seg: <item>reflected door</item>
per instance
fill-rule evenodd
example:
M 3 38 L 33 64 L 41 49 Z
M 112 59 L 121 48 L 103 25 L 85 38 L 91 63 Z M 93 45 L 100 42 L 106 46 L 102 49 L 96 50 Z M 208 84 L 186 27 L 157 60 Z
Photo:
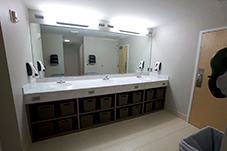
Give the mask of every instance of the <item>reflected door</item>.
M 197 80 L 195 81 L 196 85 L 194 88 L 194 91 L 190 115 L 189 122 L 197 127 L 202 128 L 209 125 L 218 129 L 224 131 L 227 123 L 227 98 L 215 98 L 211 93 L 208 86 L 208 80 L 209 80 L 208 76 L 211 75 L 212 69 L 211 71 L 210 62 L 212 57 L 215 53 L 223 48 L 227 47 L 227 30 L 222 30 L 218 31 L 205 33 L 203 34 L 201 46 L 200 51 L 199 62 L 197 72 Z
M 119 64 L 118 73 L 124 74 L 122 73 L 127 73 L 127 62 L 128 50 L 128 46 L 123 46 L 123 47 L 119 49 Z

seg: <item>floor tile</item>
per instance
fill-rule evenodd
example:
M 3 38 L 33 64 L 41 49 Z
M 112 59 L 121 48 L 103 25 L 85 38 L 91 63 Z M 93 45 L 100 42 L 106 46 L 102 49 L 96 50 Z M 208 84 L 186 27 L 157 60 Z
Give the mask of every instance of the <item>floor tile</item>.
M 30 151 L 61 151 L 61 137 L 56 137 L 58 138 L 54 138 L 43 141 L 33 143 L 31 147 Z
M 181 139 L 199 130 L 199 129 L 193 126 L 179 118 L 165 111 L 161 111 L 155 113 L 149 114 L 139 117 L 132 119 L 119 122 L 108 125 L 95 128 L 59 137 L 38 142 L 32 144 L 30 151 L 179 151 L 178 146 Z
M 145 145 L 140 148 L 140 151 L 160 151 L 157 149 L 159 149 L 157 145 L 154 143 L 150 143 L 146 145 Z
M 62 135 L 61 147 L 61 151 L 70 151 L 79 150 L 80 148 L 79 149 L 80 144 L 79 133 L 74 133 L 72 134 L 67 135 L 63 136 Z

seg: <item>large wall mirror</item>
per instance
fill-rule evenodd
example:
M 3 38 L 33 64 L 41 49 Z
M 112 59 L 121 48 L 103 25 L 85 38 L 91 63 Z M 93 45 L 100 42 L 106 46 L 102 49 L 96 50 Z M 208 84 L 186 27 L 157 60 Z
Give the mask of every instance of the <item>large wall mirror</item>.
M 42 73 L 40 73 L 41 77 L 71 76 L 92 75 L 112 74 L 135 73 L 139 68 L 139 61 L 145 61 L 144 71 L 146 71 L 150 64 L 151 41 L 151 37 L 145 36 L 141 36 L 117 33 L 105 31 L 84 29 L 40 24 L 30 23 L 31 31 L 31 36 L 33 56 L 33 62 L 36 67 L 37 65 L 37 61 L 41 61 L 44 65 L 46 70 Z M 51 57 L 57 60 L 56 62 L 51 62 Z

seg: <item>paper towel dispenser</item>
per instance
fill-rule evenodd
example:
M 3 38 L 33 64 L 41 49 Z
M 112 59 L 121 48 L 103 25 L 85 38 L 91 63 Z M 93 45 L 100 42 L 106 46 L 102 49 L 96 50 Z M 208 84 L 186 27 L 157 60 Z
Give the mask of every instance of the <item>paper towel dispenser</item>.
M 56 54 L 52 54 L 50 57 L 50 64 L 53 65 L 58 65 L 59 64 L 58 59 L 58 55 Z
M 89 61 L 88 59 L 89 63 L 90 64 L 95 64 L 96 62 L 96 56 L 94 55 L 89 55 Z

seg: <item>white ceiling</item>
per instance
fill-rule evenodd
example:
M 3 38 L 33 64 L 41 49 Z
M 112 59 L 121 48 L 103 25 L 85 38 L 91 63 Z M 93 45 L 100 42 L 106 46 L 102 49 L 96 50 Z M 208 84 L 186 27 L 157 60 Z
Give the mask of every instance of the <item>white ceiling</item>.
M 86 9 L 97 12 L 103 15 L 101 19 L 105 20 L 110 21 L 114 18 L 119 17 L 128 17 L 140 19 L 148 21 L 152 23 L 152 25 L 148 25 L 152 28 L 171 22 L 194 16 L 199 14 L 219 8 L 223 6 L 227 6 L 227 1 L 225 0 L 221 2 L 217 0 L 23 0 L 28 8 L 32 9 L 45 11 L 48 9 L 54 8 L 55 6 L 59 5 L 63 7 L 68 6 Z

